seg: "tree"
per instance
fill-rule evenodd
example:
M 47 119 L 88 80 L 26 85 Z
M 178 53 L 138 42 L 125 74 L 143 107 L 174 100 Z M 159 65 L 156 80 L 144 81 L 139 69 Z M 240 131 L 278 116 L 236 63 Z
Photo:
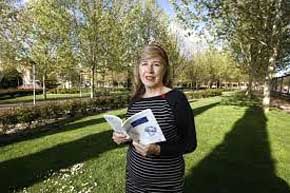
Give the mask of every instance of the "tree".
M 2 80 L 0 80 L 0 88 L 5 88 L 3 89 L 10 88 L 16 88 L 22 84 L 22 78 L 21 73 L 19 73 L 15 67 L 10 67 L 6 68 L 2 71 L 3 75 Z
M 13 7 L 14 4 L 5 0 L 2 7 L 3 15 L 0 26 L 1 32 L 0 39 L 4 52 L 1 52 L 1 63 L 9 59 L 16 61 L 24 61 L 35 68 L 37 78 L 42 80 L 44 98 L 46 95 L 46 88 L 47 80 L 56 78 L 58 79 L 79 82 L 79 75 L 81 71 L 89 69 L 91 74 L 91 97 L 94 96 L 96 72 L 102 75 L 102 80 L 106 80 L 106 76 L 110 73 L 115 77 L 119 77 L 122 73 L 127 79 L 127 84 L 129 87 L 131 80 L 131 75 L 132 66 L 135 64 L 141 48 L 147 43 L 153 40 L 160 42 L 169 47 L 169 56 L 175 58 L 170 61 L 179 62 L 179 51 L 177 47 L 177 43 L 171 40 L 172 36 L 168 35 L 166 20 L 163 13 L 159 9 L 154 1 L 148 0 L 143 2 L 127 0 L 123 1 L 85 0 L 85 1 L 73 0 L 63 1 L 51 0 L 44 1 L 32 0 L 20 7 Z
M 0 4 L 0 51 L 1 49 L 0 56 L 0 64 L 7 66 L 9 65 L 12 66 L 16 67 L 17 63 L 19 59 L 18 54 L 19 42 L 19 37 L 21 34 L 20 26 L 19 23 L 21 15 L 22 8 L 20 7 L 16 7 L 15 5 L 15 1 L 11 0 L 13 1 L 1 1 Z
M 287 58 L 289 51 L 286 49 L 289 48 L 289 41 L 290 3 L 286 0 L 265 0 L 253 1 L 247 0 L 243 1 L 225 0 L 211 0 L 203 1 L 199 0 L 192 3 L 185 1 L 181 1 L 184 3 L 176 4 L 175 2 L 175 6 L 179 12 L 180 17 L 190 25 L 196 27 L 200 27 L 201 26 L 199 21 L 203 21 L 204 27 L 211 27 L 211 31 L 220 39 L 226 40 L 233 49 L 231 50 L 244 61 L 241 62 L 246 64 L 244 65 L 252 78 L 255 74 L 264 79 L 264 94 L 263 103 L 265 111 L 269 111 L 270 97 L 270 80 L 271 82 L 273 72 L 283 63 L 281 58 Z M 183 15 L 180 10 L 186 11 Z M 284 43 L 286 39 L 288 44 Z

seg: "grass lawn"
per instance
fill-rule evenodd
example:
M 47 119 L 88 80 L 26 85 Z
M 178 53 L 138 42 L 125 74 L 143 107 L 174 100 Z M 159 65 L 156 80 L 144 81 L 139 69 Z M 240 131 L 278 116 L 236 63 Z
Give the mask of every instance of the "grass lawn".
M 261 109 L 252 105 L 253 103 L 241 98 L 225 96 L 197 100 L 191 103 L 196 117 L 198 147 L 196 151 L 185 156 L 186 164 L 185 188 L 187 193 L 270 193 L 289 193 L 290 177 L 290 142 L 290 115 L 280 111 L 274 110 L 265 115 Z M 0 147 L 0 181 L 1 193 L 12 192 L 25 192 L 38 193 L 45 192 L 57 193 L 64 192 L 87 193 L 91 192 L 100 193 L 119 193 L 124 192 L 125 159 L 127 147 L 115 145 L 110 138 L 112 133 L 101 114 L 84 118 L 64 125 L 63 130 L 48 132 L 36 135 L 11 144 Z M 109 112 L 124 116 L 126 109 Z
M 18 97 L 7 99 L 0 100 L 0 104 L 8 104 L 15 103 L 28 102 L 32 102 L 33 100 L 33 95 L 28 95 L 30 96 L 24 96 Z M 50 100 L 55 100 L 65 98 L 76 98 L 81 96 L 78 94 L 47 94 L 47 99 Z M 41 101 L 45 99 L 44 98 L 42 94 L 38 94 L 40 95 L 36 95 L 36 99 L 37 101 Z M 84 93 L 83 92 L 82 97 L 89 97 L 90 95 L 90 93 Z

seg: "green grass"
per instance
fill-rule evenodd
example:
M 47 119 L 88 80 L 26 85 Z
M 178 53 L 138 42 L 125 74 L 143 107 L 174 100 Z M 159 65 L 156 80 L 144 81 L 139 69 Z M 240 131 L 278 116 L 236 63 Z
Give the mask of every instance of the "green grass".
M 265 115 L 258 105 L 257 101 L 250 101 L 241 97 L 231 96 L 217 97 L 197 100 L 191 103 L 196 117 L 198 147 L 196 151 L 185 156 L 186 162 L 186 169 L 185 186 L 186 192 L 217 193 L 266 193 L 289 192 L 290 176 L 290 143 L 290 115 L 280 111 L 274 110 Z M 76 192 L 119 193 L 124 192 L 125 159 L 127 147 L 115 145 L 110 138 L 112 132 L 102 118 L 102 114 L 80 119 L 63 126 L 62 130 L 43 133 L 0 147 L 0 181 L 1 193 L 10 192 L 29 192 L 33 193 L 48 192 Z M 126 109 L 109 112 L 124 116 Z
M 33 95 L 28 95 L 30 96 L 24 96 L 18 97 L 7 99 L 0 100 L 0 104 L 8 104 L 15 103 L 28 102 L 32 102 L 33 100 Z M 47 99 L 50 100 L 55 100 L 65 98 L 76 98 L 80 96 L 79 94 L 47 94 Z M 36 96 L 36 100 L 39 101 L 43 101 L 44 99 L 43 95 L 41 94 L 37 95 Z M 90 96 L 90 93 L 84 93 L 83 92 L 82 97 L 86 97 Z

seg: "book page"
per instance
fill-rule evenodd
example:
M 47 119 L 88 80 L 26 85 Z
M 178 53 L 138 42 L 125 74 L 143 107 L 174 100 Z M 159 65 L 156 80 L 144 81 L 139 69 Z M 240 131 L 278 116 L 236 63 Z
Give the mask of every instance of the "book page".
M 104 115 L 105 120 L 106 120 L 113 129 L 115 132 L 122 133 L 126 133 L 124 129 L 122 127 L 122 121 L 119 117 L 112 115 Z
M 140 112 L 130 117 L 124 122 L 123 126 L 129 135 L 133 140 L 141 143 L 145 145 L 147 145 L 151 143 L 155 143 L 163 141 L 167 141 L 166 140 L 158 123 L 154 115 L 151 110 L 152 109 L 147 109 L 145 110 Z

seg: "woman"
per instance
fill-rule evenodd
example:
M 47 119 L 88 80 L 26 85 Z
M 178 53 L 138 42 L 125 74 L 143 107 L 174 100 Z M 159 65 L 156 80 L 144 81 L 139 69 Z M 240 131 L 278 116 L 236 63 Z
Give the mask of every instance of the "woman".
M 170 88 L 168 56 L 163 48 L 154 44 L 146 45 L 135 68 L 135 88 L 132 100 L 128 108 L 127 117 L 146 109 L 151 109 L 167 141 L 155 144 L 145 145 L 140 144 L 134 141 L 132 142 L 123 134 L 113 133 L 113 140 L 118 144 L 128 142 L 129 146 L 127 157 L 126 182 L 126 193 L 131 193 L 169 192 L 174 193 L 183 192 L 184 172 L 184 163 L 183 154 L 191 152 L 195 150 L 197 144 L 193 114 L 190 106 L 184 94 L 178 90 Z

